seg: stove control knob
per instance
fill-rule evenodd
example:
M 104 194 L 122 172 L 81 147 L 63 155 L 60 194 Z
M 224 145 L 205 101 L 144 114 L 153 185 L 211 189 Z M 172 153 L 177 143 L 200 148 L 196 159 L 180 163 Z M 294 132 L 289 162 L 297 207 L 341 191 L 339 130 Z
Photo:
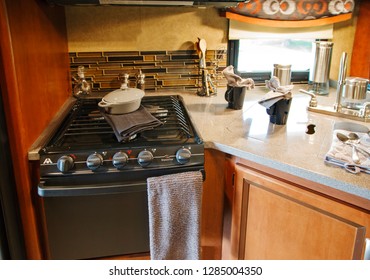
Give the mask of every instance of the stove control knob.
M 176 159 L 178 163 L 183 164 L 187 163 L 189 162 L 191 157 L 191 153 L 189 149 L 184 148 L 180 148 L 176 153 Z
M 150 151 L 144 150 L 139 153 L 137 160 L 140 166 L 145 167 L 149 165 L 152 161 L 153 159 L 153 155 Z
M 71 156 L 67 155 L 63 155 L 65 156 L 60 157 L 57 162 L 57 166 L 58 170 L 64 173 L 69 171 L 73 168 L 74 164 L 74 160 Z
M 128 155 L 126 153 L 122 152 L 118 152 L 113 155 L 113 164 L 117 169 L 121 169 L 122 168 L 127 164 L 128 160 Z
M 92 170 L 95 170 L 99 168 L 103 163 L 103 157 L 99 154 L 92 154 L 87 158 L 86 163 L 87 167 Z

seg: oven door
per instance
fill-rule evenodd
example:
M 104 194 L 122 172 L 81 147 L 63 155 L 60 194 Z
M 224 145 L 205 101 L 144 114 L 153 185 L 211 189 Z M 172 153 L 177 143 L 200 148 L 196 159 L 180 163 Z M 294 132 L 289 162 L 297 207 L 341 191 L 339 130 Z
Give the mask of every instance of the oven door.
M 39 195 L 43 196 L 44 222 L 47 240 L 47 259 L 85 259 L 145 252 L 149 252 L 149 230 L 148 219 L 147 188 L 146 181 L 131 183 L 115 184 L 61 185 L 54 185 L 50 182 L 41 182 L 38 188 Z

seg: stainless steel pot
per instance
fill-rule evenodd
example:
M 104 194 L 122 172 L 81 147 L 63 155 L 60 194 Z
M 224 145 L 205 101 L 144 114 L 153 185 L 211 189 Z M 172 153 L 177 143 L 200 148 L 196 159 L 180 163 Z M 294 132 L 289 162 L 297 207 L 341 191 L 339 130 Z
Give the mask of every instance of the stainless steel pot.
M 118 89 L 111 92 L 102 98 L 98 105 L 103 108 L 104 108 L 107 113 L 112 114 L 123 114 L 130 113 L 137 110 L 140 107 L 141 101 L 145 94 L 142 90 L 134 88 L 128 88 L 126 89 Z
M 352 100 L 361 100 L 366 99 L 367 88 L 369 81 L 368 79 L 356 77 L 346 77 L 342 93 L 342 97 Z

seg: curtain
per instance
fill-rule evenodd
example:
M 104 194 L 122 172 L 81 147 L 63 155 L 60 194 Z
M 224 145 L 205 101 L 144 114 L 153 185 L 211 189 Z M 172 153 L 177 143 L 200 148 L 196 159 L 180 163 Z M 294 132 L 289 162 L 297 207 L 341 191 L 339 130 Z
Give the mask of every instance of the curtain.
M 271 39 L 275 38 L 282 39 L 333 39 L 333 26 L 332 24 L 321 26 L 314 27 L 296 28 L 280 28 L 268 27 L 250 24 L 234 20 L 230 20 L 229 29 L 229 40 L 250 39 L 260 39 L 267 38 Z
M 231 12 L 247 16 L 265 19 L 280 20 L 309 20 L 340 15 L 341 14 L 350 13 L 353 11 L 355 4 L 355 0 L 247 0 L 244 2 L 239 4 L 235 7 L 231 7 L 227 9 L 230 13 Z

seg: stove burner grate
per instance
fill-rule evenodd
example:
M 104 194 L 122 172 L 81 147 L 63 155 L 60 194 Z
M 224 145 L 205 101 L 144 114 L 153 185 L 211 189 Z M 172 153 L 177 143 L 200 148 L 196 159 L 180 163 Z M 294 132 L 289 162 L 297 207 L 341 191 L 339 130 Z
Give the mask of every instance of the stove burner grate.
M 73 147 L 80 147 L 89 148 L 92 146 L 100 145 L 115 146 L 121 144 L 117 140 L 111 127 L 104 118 L 97 105 L 100 99 L 81 99 L 76 102 L 68 116 L 64 121 L 62 125 L 48 145 L 49 148 L 55 147 L 71 149 Z M 155 117 L 164 124 L 152 130 L 144 131 L 140 133 L 128 141 L 128 143 L 135 143 L 135 145 L 156 144 L 186 143 L 190 139 L 194 139 L 195 142 L 201 141 L 196 134 L 191 124 L 190 120 L 182 103 L 178 96 L 147 96 L 142 99 L 142 105 Z

